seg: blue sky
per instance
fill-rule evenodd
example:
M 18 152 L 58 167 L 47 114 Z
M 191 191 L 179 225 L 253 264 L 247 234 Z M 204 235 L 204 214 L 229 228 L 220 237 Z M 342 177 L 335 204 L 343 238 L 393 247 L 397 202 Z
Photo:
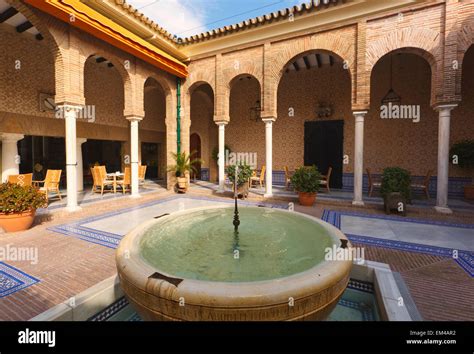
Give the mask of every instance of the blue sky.
M 239 22 L 243 20 L 269 13 L 283 8 L 303 3 L 305 0 L 127 0 L 127 2 L 136 8 L 147 16 L 170 32 L 181 37 L 185 37 L 212 29 Z

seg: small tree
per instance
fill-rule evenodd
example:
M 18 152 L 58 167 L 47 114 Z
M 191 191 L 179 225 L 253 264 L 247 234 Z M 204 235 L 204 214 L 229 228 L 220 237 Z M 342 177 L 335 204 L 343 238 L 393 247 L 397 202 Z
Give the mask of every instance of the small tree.
M 238 167 L 238 172 L 237 185 L 239 186 L 243 185 L 248 182 L 249 178 L 251 177 L 253 172 L 250 166 L 248 165 L 244 162 L 245 163 L 240 163 Z M 235 173 L 236 165 L 231 165 L 226 168 L 226 172 L 228 176 L 230 182 L 235 183 Z
M 184 152 L 178 153 L 172 153 L 172 156 L 175 161 L 175 165 L 168 166 L 168 172 L 174 172 L 176 177 L 181 177 L 185 176 L 186 172 L 192 172 L 190 171 L 196 172 L 195 165 L 201 163 L 201 159 L 197 158 L 191 158 L 198 152 L 194 151 L 188 155 Z
M 297 169 L 291 178 L 291 183 L 296 191 L 303 193 L 315 193 L 319 191 L 320 183 L 321 179 L 321 175 L 316 166 L 303 166 Z
M 399 192 L 407 201 L 411 200 L 411 192 L 410 188 L 411 180 L 410 174 L 407 170 L 397 167 L 390 167 L 383 170 L 381 186 L 381 195 L 385 198 L 391 193 Z

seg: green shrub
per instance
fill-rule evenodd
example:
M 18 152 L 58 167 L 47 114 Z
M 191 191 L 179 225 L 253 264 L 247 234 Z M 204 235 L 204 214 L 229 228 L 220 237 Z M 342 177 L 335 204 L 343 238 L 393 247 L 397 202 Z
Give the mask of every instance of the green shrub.
M 0 184 L 0 213 L 4 213 L 6 214 L 23 212 L 47 206 L 47 201 L 45 193 L 40 192 L 31 186 L 22 186 L 17 184 L 7 183 Z
M 192 157 L 198 152 L 194 151 L 188 155 L 184 152 L 178 153 L 172 153 L 172 156 L 175 161 L 175 165 L 168 166 L 168 172 L 172 172 L 177 177 L 185 176 L 186 172 L 192 172 L 190 171 L 197 172 L 195 165 L 201 163 L 202 159 Z
M 251 177 L 253 172 L 250 166 L 245 163 L 240 163 L 238 167 L 238 179 L 237 184 L 240 186 L 246 183 L 248 183 L 249 178 Z M 231 165 L 226 168 L 226 172 L 228 176 L 230 182 L 234 183 L 235 181 L 235 171 L 236 165 Z
M 385 198 L 389 194 L 395 192 L 399 192 L 407 201 L 411 199 L 410 196 L 411 191 L 410 188 L 411 181 L 410 172 L 404 169 L 397 167 L 390 167 L 383 170 L 381 186 L 381 195 Z
M 316 166 L 303 166 L 297 169 L 291 178 L 291 183 L 294 187 L 296 191 L 301 192 L 310 193 L 314 193 L 319 191 L 321 176 Z

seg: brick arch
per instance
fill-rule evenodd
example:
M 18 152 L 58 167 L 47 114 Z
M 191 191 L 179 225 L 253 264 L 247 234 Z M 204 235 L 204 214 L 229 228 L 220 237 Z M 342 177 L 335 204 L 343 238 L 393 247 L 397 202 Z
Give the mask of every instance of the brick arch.
M 65 86 L 61 75 L 57 75 L 65 70 L 62 52 L 60 51 L 57 39 L 55 37 L 51 32 L 50 28 L 53 24 L 40 12 L 30 6 L 16 0 L 5 0 L 7 4 L 15 9 L 24 16 L 25 16 L 28 21 L 32 23 L 41 34 L 51 53 L 54 58 L 55 82 L 55 93 L 56 97 L 65 97 Z
M 225 84 L 223 97 L 225 97 L 224 114 L 225 117 L 229 117 L 229 121 L 230 119 L 230 96 L 232 87 L 235 83 L 238 80 L 243 77 L 249 76 L 256 80 L 257 81 L 259 85 L 260 97 L 260 101 L 262 101 L 263 93 L 263 86 L 261 81 L 255 76 L 250 73 L 241 73 L 234 76 Z
M 462 70 L 464 63 L 464 59 L 467 52 L 474 44 L 474 16 L 471 16 L 462 24 L 457 34 L 457 56 L 458 68 L 455 72 L 455 94 L 460 100 L 462 92 Z
M 174 120 L 175 114 L 174 116 L 174 111 L 176 108 L 176 99 L 173 94 L 174 92 L 172 88 L 172 83 L 166 78 L 162 76 L 154 74 L 147 76 L 143 81 L 142 86 L 144 90 L 146 82 L 151 79 L 155 81 L 159 84 L 163 91 L 165 96 L 166 110 L 165 124 L 168 130 L 171 120 Z M 143 97 L 143 110 L 145 105 L 144 98 L 144 94 Z
M 371 76 L 373 69 L 380 59 L 386 55 L 395 52 L 412 53 L 424 58 L 430 66 L 431 70 L 431 104 L 435 105 L 437 97 L 442 93 L 442 60 L 443 53 L 440 47 L 440 36 L 438 32 L 424 28 L 417 28 L 411 27 L 394 31 L 379 39 L 368 44 L 366 51 L 366 72 L 368 80 L 368 87 L 366 100 L 370 106 L 370 94 Z
M 112 54 L 101 50 L 95 50 L 87 56 L 81 56 L 81 63 L 83 82 L 83 94 L 85 91 L 85 65 L 89 60 L 93 60 L 92 56 L 96 55 L 104 58 L 111 62 L 114 66 L 114 67 L 118 72 L 121 78 L 123 83 L 124 97 L 124 114 L 125 116 L 133 114 L 136 110 L 134 110 L 134 100 L 136 97 L 136 92 L 134 92 L 134 87 L 131 76 L 129 72 L 124 65 L 124 61 L 120 61 L 120 59 Z M 130 59 L 130 66 L 135 65 Z
M 337 35 L 329 32 L 325 32 L 306 37 L 293 40 L 280 49 L 274 50 L 272 49 L 272 53 L 269 59 L 269 67 L 265 72 L 265 85 L 263 99 L 263 107 L 264 109 L 263 116 L 268 116 L 277 117 L 277 94 L 279 83 L 290 61 L 302 55 L 313 52 L 324 52 L 335 56 L 347 64 L 351 80 L 351 88 L 352 96 L 351 101 L 355 102 L 355 74 L 356 56 L 355 45 L 353 37 L 349 32 L 342 32 Z

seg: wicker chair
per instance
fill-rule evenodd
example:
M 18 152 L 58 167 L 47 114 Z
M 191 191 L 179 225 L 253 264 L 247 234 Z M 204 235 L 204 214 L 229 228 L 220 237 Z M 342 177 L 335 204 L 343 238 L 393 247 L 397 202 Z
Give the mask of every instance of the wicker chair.
M 429 170 L 426 175 L 422 184 L 418 184 L 414 183 L 409 186 L 413 189 L 420 189 L 424 191 L 426 196 L 428 200 L 430 199 L 429 190 L 429 184 L 431 176 L 433 172 L 432 170 Z
M 117 180 L 116 183 L 118 187 L 119 185 L 122 189 L 123 194 L 125 193 L 128 188 L 129 192 L 131 189 L 131 171 L 130 167 L 125 167 L 124 176 L 125 177 L 121 180 Z M 144 166 L 145 168 L 146 170 L 146 166 Z
M 139 165 L 139 184 L 144 184 L 145 182 L 145 178 L 147 167 L 147 165 Z
M 366 169 L 366 170 L 368 178 L 368 186 L 369 190 L 368 195 L 370 198 L 375 187 L 376 188 L 380 188 L 381 186 L 381 181 L 377 180 L 374 180 L 374 178 L 372 176 L 369 168 Z
M 260 188 L 263 188 L 264 184 L 266 167 L 263 165 L 259 176 L 254 176 L 250 177 L 250 187 L 252 187 L 254 183 L 258 183 L 260 184 Z
M 110 186 L 114 187 L 114 181 L 106 178 L 106 173 L 104 178 L 104 174 L 105 166 L 97 166 L 95 167 L 91 167 L 91 173 L 93 178 L 93 182 L 92 193 L 98 193 L 100 192 L 102 196 L 105 189 L 107 191 L 108 190 L 104 187 Z M 101 168 L 104 167 L 104 169 Z
M 38 188 L 41 192 L 45 193 L 46 197 L 47 201 L 48 199 L 48 193 L 51 192 L 55 192 L 58 196 L 60 200 L 62 199 L 59 187 L 62 171 L 63 170 L 49 170 L 48 168 L 45 179 L 42 181 L 33 181 L 34 186 Z M 41 188 L 40 184 L 42 183 L 44 184 Z
M 330 186 L 329 188 L 330 179 L 332 171 L 332 167 L 329 167 L 326 175 L 322 175 L 321 177 L 322 177 L 320 181 L 320 185 L 325 186 L 327 190 L 328 193 L 330 193 Z
M 9 175 L 8 178 L 8 182 L 13 184 L 17 184 L 23 186 L 31 186 L 32 184 L 32 178 L 33 174 L 31 173 L 27 174 Z

